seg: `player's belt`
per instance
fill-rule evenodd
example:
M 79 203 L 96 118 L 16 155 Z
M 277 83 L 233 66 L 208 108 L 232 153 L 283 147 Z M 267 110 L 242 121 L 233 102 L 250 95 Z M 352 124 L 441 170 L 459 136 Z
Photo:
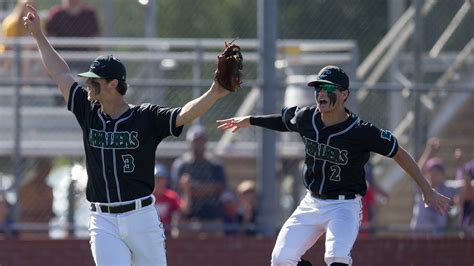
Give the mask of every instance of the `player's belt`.
M 356 198 L 356 194 L 320 194 L 315 192 L 311 192 L 311 195 L 316 198 L 325 200 L 329 199 L 330 200 L 347 200 L 354 199 Z
M 98 204 L 99 208 L 100 208 L 101 212 L 108 213 L 116 214 L 119 213 L 123 213 L 137 209 L 135 202 L 130 203 L 122 205 L 112 206 L 102 205 Z M 141 207 L 144 207 L 150 205 L 153 201 L 152 197 L 148 197 L 148 198 L 142 200 L 141 203 Z M 90 210 L 94 212 L 98 210 L 95 203 L 91 203 L 90 208 Z

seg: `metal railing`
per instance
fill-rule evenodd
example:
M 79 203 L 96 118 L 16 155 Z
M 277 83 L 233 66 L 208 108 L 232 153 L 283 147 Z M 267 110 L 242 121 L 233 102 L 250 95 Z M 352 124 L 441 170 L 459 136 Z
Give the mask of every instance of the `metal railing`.
M 0 73 L 3 77 L 0 83 L 0 100 L 2 104 L 0 111 L 0 134 L 4 136 L 0 142 L 0 155 L 10 155 L 15 150 L 23 156 L 50 155 L 61 155 L 82 156 L 82 141 L 80 129 L 72 115 L 55 98 L 61 102 L 61 95 L 43 69 L 34 40 L 28 37 L 0 39 L 7 49 L 4 53 L 0 54 L 0 61 L 9 62 L 9 68 L 0 68 Z M 187 87 L 191 89 L 194 98 L 212 83 L 212 75 L 205 75 L 215 68 L 216 56 L 223 47 L 224 39 L 184 39 L 120 38 L 49 38 L 54 47 L 80 47 L 84 49 L 80 51 L 58 51 L 67 62 L 82 62 L 85 68 L 97 55 L 112 53 L 123 61 L 127 66 L 127 81 L 133 88 L 127 97 L 131 103 L 139 103 L 143 101 L 159 102 L 166 105 L 164 94 L 171 94 L 171 105 L 183 104 L 190 99 Z M 316 62 L 330 62 L 349 61 L 357 57 L 357 47 L 353 41 L 341 40 L 334 41 L 328 40 L 279 40 L 277 45 L 278 51 L 276 66 L 280 69 L 291 72 L 295 69 L 310 65 Z M 256 68 L 258 61 L 258 41 L 251 39 L 239 39 L 238 43 L 243 49 L 246 66 L 245 87 L 258 87 Z M 177 156 L 185 150 L 185 145 L 179 144 L 180 140 L 163 143 L 160 150 L 168 156 Z M 35 65 L 35 73 L 23 73 L 24 64 Z M 253 95 L 248 91 L 243 91 L 247 98 Z M 19 105 L 16 110 L 11 104 L 16 101 Z M 303 74 L 314 74 L 312 67 L 311 72 L 304 70 Z M 236 111 L 241 103 L 234 103 Z M 181 101 L 180 94 L 186 95 Z M 229 115 L 233 115 L 233 111 L 229 110 Z M 243 104 L 249 104 L 244 99 Z

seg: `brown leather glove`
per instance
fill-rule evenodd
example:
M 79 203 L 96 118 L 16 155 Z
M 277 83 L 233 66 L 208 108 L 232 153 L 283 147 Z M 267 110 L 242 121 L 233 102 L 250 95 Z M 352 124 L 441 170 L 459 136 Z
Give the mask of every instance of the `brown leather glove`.
M 215 73 L 214 80 L 218 82 L 222 87 L 228 90 L 233 92 L 240 87 L 241 83 L 243 64 L 243 58 L 241 52 L 240 47 L 236 45 L 232 42 L 229 43 L 225 42 L 224 50 L 218 57 L 217 65 L 217 69 Z

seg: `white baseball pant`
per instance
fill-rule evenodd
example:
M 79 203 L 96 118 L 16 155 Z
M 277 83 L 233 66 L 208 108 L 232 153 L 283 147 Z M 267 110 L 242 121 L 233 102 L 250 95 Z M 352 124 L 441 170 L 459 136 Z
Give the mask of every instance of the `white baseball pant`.
M 91 212 L 89 229 L 90 235 L 90 243 L 93 256 L 95 263 L 100 266 L 111 265 L 135 265 L 139 266 L 143 265 L 156 265 L 163 266 L 167 265 L 165 247 L 165 239 L 163 226 L 160 220 L 154 204 L 154 198 L 151 205 L 120 214 L 115 214 L 96 212 Z M 135 201 L 130 201 L 122 203 L 129 203 Z
M 272 254 L 271 266 L 295 266 L 307 250 L 313 246 L 321 235 L 326 231 L 325 250 L 324 260 L 329 265 L 335 262 L 345 263 L 351 265 L 352 261 L 350 253 L 358 234 L 361 220 L 362 209 L 361 198 L 360 196 L 350 200 L 324 200 L 315 198 L 308 192 L 293 213 L 284 224 L 281 229 L 277 238 Z

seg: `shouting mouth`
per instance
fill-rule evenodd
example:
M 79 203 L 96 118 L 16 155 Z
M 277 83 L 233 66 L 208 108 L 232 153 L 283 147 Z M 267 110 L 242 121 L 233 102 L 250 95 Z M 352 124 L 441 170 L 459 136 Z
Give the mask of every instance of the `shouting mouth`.
M 325 105 L 329 102 L 327 100 L 323 99 L 319 99 L 318 102 L 321 107 L 321 105 Z

